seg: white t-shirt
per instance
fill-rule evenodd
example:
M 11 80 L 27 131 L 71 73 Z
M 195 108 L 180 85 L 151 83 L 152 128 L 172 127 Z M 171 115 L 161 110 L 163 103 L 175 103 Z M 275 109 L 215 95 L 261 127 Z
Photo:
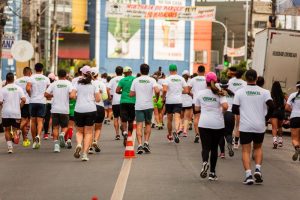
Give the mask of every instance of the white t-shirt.
M 182 107 L 184 108 L 188 107 L 192 107 L 193 101 L 192 97 L 190 95 L 186 94 L 182 94 Z
M 142 76 L 139 77 L 133 80 L 131 88 L 131 91 L 133 91 L 136 93 L 136 97 L 135 110 L 140 110 L 153 109 L 153 93 L 154 89 L 157 85 L 156 81 L 154 78 L 147 76 L 142 75 Z
M 105 94 L 107 95 L 107 92 L 105 83 L 102 82 L 102 80 L 94 80 L 93 83 L 98 89 L 99 91 L 102 95 Z M 100 102 L 96 102 L 96 105 L 104 107 L 104 103 L 102 99 Z
M 26 90 L 26 87 L 27 83 L 30 78 L 29 76 L 24 76 L 20 78 L 15 81 L 15 84 L 21 87 L 25 95 L 26 99 L 26 100 L 25 104 L 29 104 L 30 98 Z
M 93 84 L 84 85 L 82 84 L 77 84 L 75 87 L 75 88 L 77 92 L 77 99 L 75 107 L 75 112 L 82 113 L 95 112 L 96 110 L 95 94 L 99 93 L 99 89 Z
M 168 87 L 166 97 L 166 104 L 182 104 L 182 92 L 184 87 L 187 87 L 187 84 L 184 78 L 178 75 L 169 75 L 171 76 L 167 77 L 163 83 L 163 85 L 165 85 Z
M 194 105 L 197 98 L 198 93 L 203 90 L 207 88 L 207 86 L 205 76 L 197 76 L 193 78 L 188 81 L 188 86 L 191 87 L 191 91 L 193 95 L 193 103 Z
M 223 96 L 216 95 L 209 89 L 204 89 L 198 93 L 195 103 L 195 106 L 200 107 L 201 107 L 201 116 L 198 125 L 198 127 L 204 128 L 215 129 L 221 129 L 225 127 L 223 113 L 221 104 L 222 105 L 223 103 L 227 103 L 227 101 L 226 97 L 221 97 Z
M 49 78 L 41 74 L 34 74 L 36 75 L 32 75 L 28 81 L 28 82 L 32 84 L 31 95 L 30 99 L 30 103 L 33 103 L 46 104 L 46 99 L 44 96 L 44 94 L 47 88 L 50 84 L 50 82 Z
M 0 101 L 3 102 L 2 113 L 2 118 L 8 118 L 17 119 L 21 119 L 21 111 L 20 104 L 21 98 L 25 97 L 25 95 L 22 89 L 22 88 L 15 84 L 7 84 L 7 85 L 0 89 Z
M 51 113 L 65 114 L 69 114 L 69 95 L 71 91 L 75 89 L 74 88 L 71 82 L 67 80 L 59 80 L 54 82 L 47 88 L 46 92 L 50 94 L 53 94 L 52 102 Z
M 297 98 L 296 96 L 298 92 L 294 92 L 296 93 L 292 93 L 289 97 L 287 103 L 289 105 L 292 107 L 292 110 L 290 118 L 300 117 L 300 94 Z M 295 100 L 293 103 L 292 100 L 294 97 L 295 99 Z
M 73 77 L 72 84 L 75 88 L 76 86 L 78 83 L 78 82 L 82 77 L 83 76 L 79 76 L 74 78 Z
M 162 86 L 165 80 L 166 79 L 158 79 L 157 83 Z
M 226 98 L 228 103 L 228 107 L 227 111 L 232 112 L 232 107 L 234 99 L 234 96 L 231 96 L 227 95 Z
M 272 100 L 271 96 L 269 91 L 259 87 L 260 86 L 252 85 L 248 85 L 238 90 L 235 95 L 233 104 L 235 105 L 239 105 L 240 115 L 240 131 L 245 132 L 264 133 L 266 129 L 265 122 L 265 116 L 267 112 L 267 106 L 265 106 L 267 101 Z
M 112 96 L 113 96 L 112 105 L 119 105 L 120 103 L 120 101 L 121 95 L 116 93 L 116 89 L 120 80 L 125 77 L 122 76 L 117 76 L 112 79 L 111 80 L 108 85 L 107 87 L 109 88 Z
M 238 79 L 235 77 L 233 78 L 231 78 L 228 82 L 229 87 L 227 88 L 230 90 L 234 93 L 235 93 L 240 89 L 246 86 L 247 84 L 244 80 L 240 79 Z

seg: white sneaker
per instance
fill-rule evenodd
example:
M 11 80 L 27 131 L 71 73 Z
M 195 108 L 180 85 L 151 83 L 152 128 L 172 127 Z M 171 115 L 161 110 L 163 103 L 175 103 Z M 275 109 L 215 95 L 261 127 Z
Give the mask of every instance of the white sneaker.
M 83 153 L 82 156 L 82 161 L 89 161 L 89 158 L 88 158 L 86 153 Z
M 234 147 L 232 148 L 237 149 L 239 148 L 239 144 L 234 144 Z
M 13 152 L 13 147 L 8 147 L 8 151 L 6 151 L 10 154 L 14 153 Z
M 33 142 L 32 149 L 37 149 L 37 143 L 35 142 Z
M 54 151 L 55 153 L 59 153 L 60 151 L 60 145 L 57 143 L 55 143 L 54 146 Z
M 38 137 L 37 135 L 35 138 L 36 146 L 35 144 L 35 149 L 39 149 L 41 144 L 40 139 L 39 135 Z
M 64 148 L 65 146 L 65 140 L 64 139 L 65 133 L 61 132 L 59 135 L 59 143 L 60 147 Z

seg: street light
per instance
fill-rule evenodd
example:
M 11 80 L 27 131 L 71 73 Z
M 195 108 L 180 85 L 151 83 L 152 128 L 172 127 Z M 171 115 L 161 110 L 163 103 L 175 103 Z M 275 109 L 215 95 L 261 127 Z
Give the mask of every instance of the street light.
M 224 61 L 223 59 L 224 63 L 226 61 L 225 58 L 226 57 L 227 59 L 227 55 L 228 39 L 228 30 L 225 24 L 222 22 L 215 20 L 211 22 L 219 24 L 224 28 L 225 32 L 225 36 L 224 47 L 223 53 L 224 57 L 223 56 Z

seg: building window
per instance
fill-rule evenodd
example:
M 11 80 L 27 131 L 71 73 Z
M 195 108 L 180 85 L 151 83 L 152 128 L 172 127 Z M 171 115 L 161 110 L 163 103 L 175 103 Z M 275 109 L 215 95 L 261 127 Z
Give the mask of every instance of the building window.
M 254 27 L 257 28 L 262 29 L 267 28 L 267 22 L 265 21 L 255 21 L 254 23 Z

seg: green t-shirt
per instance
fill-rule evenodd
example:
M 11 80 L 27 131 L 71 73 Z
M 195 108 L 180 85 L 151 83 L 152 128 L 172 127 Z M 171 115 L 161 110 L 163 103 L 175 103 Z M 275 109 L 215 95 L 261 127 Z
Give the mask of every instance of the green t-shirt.
M 128 76 L 124 78 L 119 81 L 118 86 L 118 87 L 122 88 L 122 93 L 120 102 L 121 104 L 124 103 L 131 103 L 135 104 L 136 98 L 134 97 L 130 97 L 130 91 L 132 83 L 135 78 L 136 77 L 130 76 Z
M 76 100 L 73 100 L 73 99 L 69 101 L 69 110 L 70 108 L 69 114 L 70 116 L 74 116 L 74 112 L 76 103 Z

